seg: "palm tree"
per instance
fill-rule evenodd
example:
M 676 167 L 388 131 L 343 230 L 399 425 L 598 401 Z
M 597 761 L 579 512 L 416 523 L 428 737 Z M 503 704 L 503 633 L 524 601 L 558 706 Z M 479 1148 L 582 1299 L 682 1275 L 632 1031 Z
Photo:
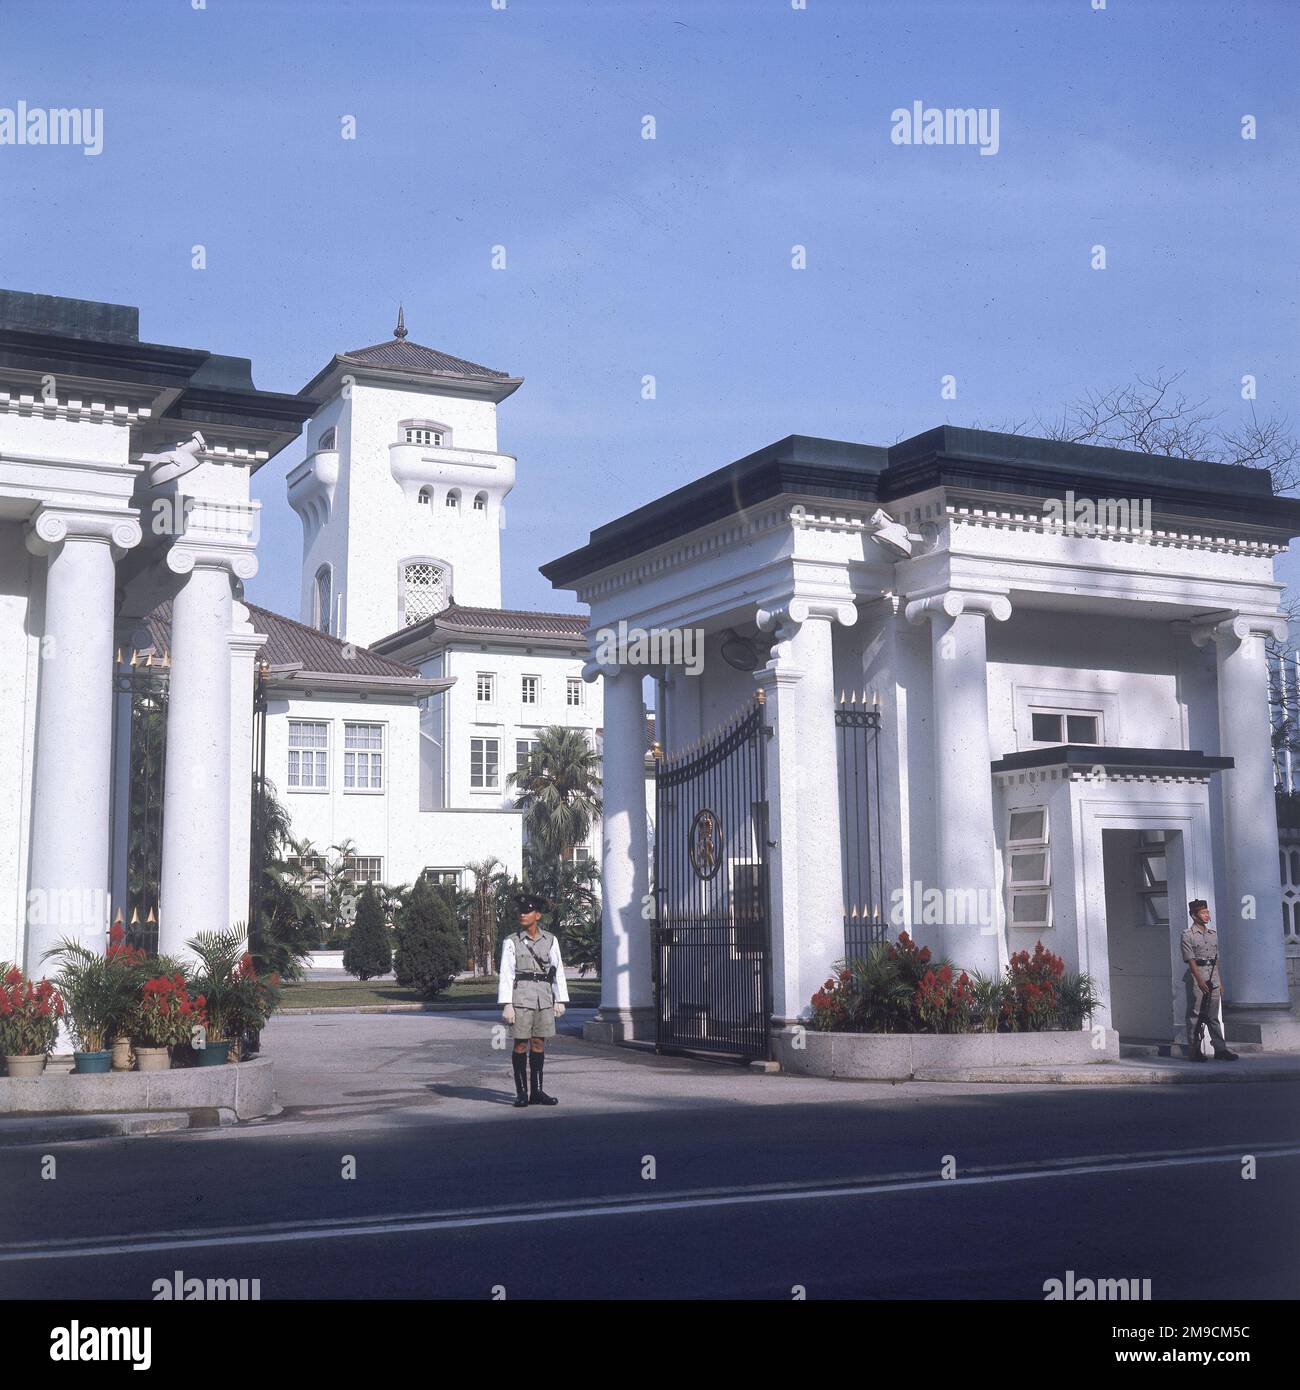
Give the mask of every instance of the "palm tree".
M 497 898 L 500 893 L 508 892 L 511 882 L 500 861 L 490 855 L 486 860 L 467 865 L 475 878 L 474 888 L 466 895 L 465 914 L 467 921 L 467 942 L 469 959 L 473 962 L 474 974 L 490 975 L 494 973 L 497 935 Z
M 582 730 L 553 726 L 540 731 L 536 748 L 518 771 L 509 775 L 506 783 L 517 788 L 516 806 L 523 812 L 526 840 L 541 857 L 558 859 L 568 855 L 588 838 L 594 819 L 601 814 L 599 759 Z

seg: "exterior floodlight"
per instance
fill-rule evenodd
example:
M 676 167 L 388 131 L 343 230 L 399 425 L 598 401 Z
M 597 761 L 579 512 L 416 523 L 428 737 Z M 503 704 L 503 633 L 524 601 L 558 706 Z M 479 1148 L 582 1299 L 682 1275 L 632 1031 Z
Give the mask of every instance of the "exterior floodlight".
M 883 509 L 878 509 L 868 520 L 869 534 L 894 560 L 911 558 L 914 544 L 922 540 L 921 536 L 909 532 L 906 527 L 889 516 Z

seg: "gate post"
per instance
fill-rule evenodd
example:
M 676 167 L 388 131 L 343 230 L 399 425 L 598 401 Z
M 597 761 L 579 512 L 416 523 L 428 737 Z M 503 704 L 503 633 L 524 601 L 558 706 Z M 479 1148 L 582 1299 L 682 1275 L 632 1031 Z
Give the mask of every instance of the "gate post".
M 770 855 L 773 1024 L 782 1027 L 807 1016 L 811 999 L 843 951 L 842 859 L 836 738 L 833 716 L 835 693 L 832 647 L 833 621 L 852 626 L 858 615 L 853 602 L 817 602 L 795 598 L 781 607 L 759 609 L 758 627 L 778 635 L 771 662 L 754 676 L 766 695 L 767 717 L 774 734 L 768 743 L 767 784 Z
M 604 679 L 604 721 L 601 895 L 602 925 L 601 1000 L 597 1015 L 583 1028 L 585 1039 L 609 1043 L 654 1036 L 651 965 L 652 944 L 651 919 L 644 913 L 649 891 L 647 822 L 645 800 L 646 718 L 641 686 L 643 667 L 592 666 L 583 672 L 589 680 L 598 672 Z

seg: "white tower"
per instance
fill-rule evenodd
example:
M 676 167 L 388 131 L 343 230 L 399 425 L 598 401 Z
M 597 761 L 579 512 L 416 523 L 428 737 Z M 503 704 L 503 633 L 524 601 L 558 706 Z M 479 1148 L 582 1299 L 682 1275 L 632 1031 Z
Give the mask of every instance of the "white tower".
M 320 403 L 307 430 L 308 457 L 287 476 L 288 498 L 304 527 L 300 620 L 363 646 L 445 608 L 449 602 L 495 609 L 501 603 L 500 552 L 501 507 L 515 480 L 515 458 L 497 452 L 496 408 L 523 380 L 411 342 L 401 309 L 392 341 L 336 356 L 298 395 Z

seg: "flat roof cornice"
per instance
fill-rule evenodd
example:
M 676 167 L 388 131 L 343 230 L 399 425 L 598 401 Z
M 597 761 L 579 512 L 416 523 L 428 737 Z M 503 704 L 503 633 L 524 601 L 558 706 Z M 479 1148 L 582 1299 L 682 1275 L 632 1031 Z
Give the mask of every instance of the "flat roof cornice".
M 793 435 L 734 462 L 592 531 L 587 545 L 543 565 L 540 572 L 557 587 L 565 587 L 703 527 L 787 495 L 856 502 L 864 507 L 889 503 L 936 488 L 985 497 L 1061 498 L 1071 488 L 1080 497 L 1138 498 L 1151 501 L 1153 514 L 1252 527 L 1286 539 L 1300 534 L 1300 499 L 1275 495 L 1266 469 L 1204 462 L 1022 436 L 941 426 L 887 448 Z

